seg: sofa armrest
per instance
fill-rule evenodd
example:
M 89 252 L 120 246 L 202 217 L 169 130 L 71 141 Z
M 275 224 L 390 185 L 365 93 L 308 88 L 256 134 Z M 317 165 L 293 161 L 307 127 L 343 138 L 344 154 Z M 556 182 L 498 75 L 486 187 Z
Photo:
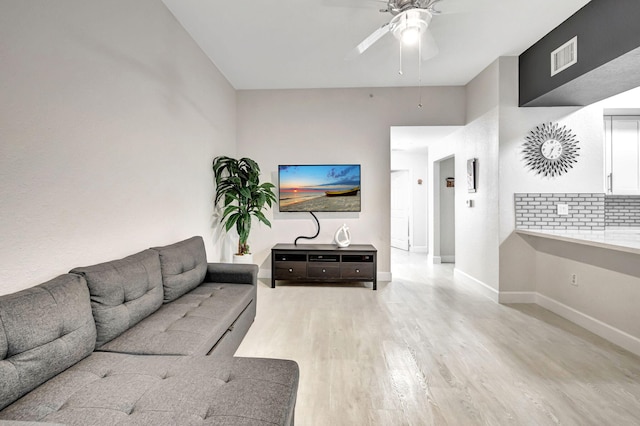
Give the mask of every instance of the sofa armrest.
M 213 263 L 208 263 L 205 281 L 210 282 L 215 282 L 237 284 L 246 284 L 257 285 L 258 266 L 254 264 Z

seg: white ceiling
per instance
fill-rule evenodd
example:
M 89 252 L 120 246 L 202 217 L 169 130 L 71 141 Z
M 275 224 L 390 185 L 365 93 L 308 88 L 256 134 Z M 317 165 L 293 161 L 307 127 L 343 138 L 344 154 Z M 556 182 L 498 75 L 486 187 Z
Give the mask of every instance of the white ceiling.
M 378 12 L 387 2 L 376 0 L 281 0 L 277 1 L 163 0 L 178 20 L 236 89 L 266 89 L 417 86 L 419 82 L 416 56 L 404 51 L 403 75 L 399 75 L 399 49 L 397 40 L 389 34 L 356 59 L 347 61 L 344 56 L 367 36 L 390 19 L 391 14 Z M 421 85 L 465 85 L 499 56 L 518 55 L 586 4 L 590 0 L 443 0 L 439 8 L 444 13 L 433 18 L 430 27 L 441 51 L 436 57 L 422 63 Z

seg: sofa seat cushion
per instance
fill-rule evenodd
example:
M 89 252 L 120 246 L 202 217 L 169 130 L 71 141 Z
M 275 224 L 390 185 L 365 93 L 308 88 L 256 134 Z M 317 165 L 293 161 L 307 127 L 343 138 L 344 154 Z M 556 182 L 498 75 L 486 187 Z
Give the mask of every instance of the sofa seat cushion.
M 74 268 L 71 273 L 82 275 L 86 279 L 91 297 L 91 305 L 97 330 L 96 348 L 100 347 L 121 334 L 155 311 L 162 305 L 163 295 L 162 278 L 158 253 L 149 249 L 121 259 L 107 262 L 91 266 Z
M 0 420 L 40 421 L 73 425 L 171 425 L 286 425 L 289 421 L 291 408 L 295 403 L 298 380 L 298 367 L 294 361 L 269 359 L 229 358 L 224 361 L 210 357 L 144 356 L 97 352 L 20 399 L 0 413 Z
M 103 346 L 98 350 L 134 354 L 183 355 L 206 355 L 213 347 L 255 297 L 256 287 L 252 285 L 234 284 L 205 283 L 174 301 L 164 305 L 157 311 L 118 337 Z
M 166 303 L 175 300 L 201 284 L 204 280 L 207 270 L 207 261 L 204 243 L 202 237 L 197 236 L 167 246 L 151 248 L 159 253 L 164 289 L 164 302 Z
M 37 286 L 16 293 L 0 296 L 0 410 L 36 387 L 91 354 L 95 345 L 96 331 L 89 301 L 89 293 L 84 279 L 78 275 L 65 274 Z

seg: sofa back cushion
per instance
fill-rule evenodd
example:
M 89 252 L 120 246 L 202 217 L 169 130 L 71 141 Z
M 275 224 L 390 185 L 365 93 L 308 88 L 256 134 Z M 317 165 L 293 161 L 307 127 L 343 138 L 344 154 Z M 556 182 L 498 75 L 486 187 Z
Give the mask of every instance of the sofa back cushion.
M 96 349 L 118 336 L 154 312 L 162 305 L 163 295 L 162 280 L 159 257 L 157 252 L 153 250 L 146 250 L 139 253 L 121 259 L 86 267 L 74 268 L 71 272 L 82 276 L 86 279 L 91 297 L 91 306 L 97 330 Z
M 159 253 L 161 265 L 163 283 L 164 287 L 164 303 L 173 301 L 195 288 L 203 282 L 207 271 L 207 261 L 204 243 L 202 237 L 197 236 L 168 246 L 152 248 Z
M 30 391 L 89 355 L 94 349 L 96 338 L 96 331 L 90 305 L 89 293 L 84 279 L 78 275 L 65 274 L 37 286 L 16 293 L 0 296 L 0 410 L 4 408 Z

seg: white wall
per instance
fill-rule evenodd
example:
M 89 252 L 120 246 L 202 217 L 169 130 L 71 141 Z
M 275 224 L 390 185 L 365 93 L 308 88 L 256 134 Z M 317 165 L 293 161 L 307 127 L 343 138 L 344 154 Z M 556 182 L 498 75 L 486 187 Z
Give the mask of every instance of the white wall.
M 581 108 L 517 108 L 517 58 L 499 58 L 500 87 L 500 301 L 534 301 L 631 350 L 640 353 L 640 313 L 631 300 L 640 300 L 640 271 L 633 266 L 638 262 L 637 256 L 618 252 L 598 251 L 592 248 L 567 243 L 540 241 L 534 244 L 514 233 L 515 224 L 513 198 L 515 192 L 604 192 L 604 137 L 603 114 L 605 108 L 640 108 L 639 90 Z M 576 165 L 567 174 L 554 178 L 544 178 L 528 170 L 521 158 L 522 143 L 529 131 L 539 124 L 550 121 L 565 125 L 574 131 L 580 146 L 580 156 Z M 578 286 L 571 285 L 571 274 L 578 274 Z
M 204 235 L 209 256 L 213 260 L 220 256 L 212 240 L 211 221 L 213 186 L 210 164 L 215 154 L 235 154 L 236 119 L 235 91 L 205 56 L 161 2 L 150 0 L 101 2 L 73 0 L 50 2 L 24 0 L 3 2 L 0 17 L 0 82 L 2 97 L 0 107 L 0 293 L 8 293 L 40 283 L 77 266 L 112 260 L 151 246 L 165 244 L 194 235 Z
M 463 87 L 423 87 L 423 108 L 418 108 L 418 88 L 338 89 L 250 91 L 238 91 L 238 155 L 247 155 L 259 162 L 265 178 L 276 182 L 277 164 L 316 163 L 358 163 L 362 165 L 362 212 L 352 214 L 326 213 L 318 215 L 322 228 L 320 236 L 313 243 L 331 243 L 335 230 L 344 222 L 350 227 L 353 243 L 372 243 L 378 250 L 378 268 L 381 273 L 390 272 L 390 148 L 390 127 L 420 125 L 459 125 L 464 123 L 465 109 L 465 94 Z M 315 234 L 315 226 L 310 215 L 303 213 L 280 213 L 276 210 L 267 215 L 273 219 L 273 229 L 257 225 L 251 236 L 254 259 L 263 270 L 270 268 L 270 247 L 279 242 L 292 243 L 297 236 Z
M 428 162 L 427 148 L 417 149 L 407 151 L 391 151 L 391 170 L 408 170 L 411 189 L 410 233 L 410 251 L 427 252 L 428 246 L 427 217 L 427 170 Z M 419 179 L 423 182 L 421 184 L 417 183 Z M 393 140 L 393 131 L 390 136 Z
M 513 302 L 534 302 L 639 355 L 640 355 L 640 312 L 637 308 L 637 301 L 640 297 L 640 263 L 636 254 L 538 237 L 523 236 L 534 250 L 529 260 L 533 264 L 536 281 L 535 290 L 521 301 L 510 292 L 505 295 Z M 576 274 L 576 285 L 571 285 L 571 279 Z
M 604 145 L 603 109 L 608 105 L 620 105 L 614 101 L 605 101 L 585 107 L 518 108 L 518 62 L 516 57 L 504 57 L 499 59 L 500 89 L 500 277 L 500 292 L 534 291 L 537 281 L 530 259 L 533 254 L 532 249 L 519 237 L 513 233 L 515 226 L 514 193 L 521 192 L 604 192 Z M 522 145 L 527 134 L 537 126 L 546 122 L 556 122 L 571 129 L 579 142 L 580 154 L 578 161 L 569 172 L 559 177 L 551 178 L 542 177 L 527 168 L 522 158 Z
M 499 216 L 499 193 L 500 189 L 498 159 L 499 127 L 499 82 L 498 65 L 497 60 L 470 82 L 465 88 L 467 101 L 466 108 L 466 125 L 437 143 L 428 147 L 429 167 L 428 174 L 431 178 L 428 200 L 429 222 L 429 253 L 434 262 L 438 262 L 442 259 L 440 230 L 441 216 L 440 210 L 435 207 L 440 205 L 440 161 L 449 157 L 455 157 L 455 250 L 456 276 L 466 279 L 487 289 L 488 293 L 497 300 L 499 284 L 499 253 L 498 248 Z M 477 193 L 468 193 L 466 183 L 466 161 L 473 158 L 477 159 Z M 473 207 L 467 207 L 467 200 L 473 200 Z
M 604 132 L 602 107 L 597 105 L 586 107 L 518 108 L 518 57 L 504 57 L 499 59 L 500 89 L 500 169 L 501 185 L 500 214 L 501 218 L 500 235 L 501 242 L 509 236 L 515 227 L 515 215 L 513 194 L 517 192 L 604 192 L 603 181 L 604 172 L 603 151 Z M 542 177 L 527 168 L 522 157 L 522 149 L 525 138 L 537 125 L 551 122 L 555 122 L 572 130 L 579 142 L 580 151 L 578 161 L 570 171 L 561 176 L 553 178 Z
M 531 108 L 518 108 L 518 57 L 503 57 L 498 60 L 500 83 L 500 236 L 500 293 L 533 291 L 536 286 L 535 264 L 531 260 L 535 253 L 521 238 L 514 234 L 515 222 L 514 193 L 519 192 L 602 192 L 603 172 L 602 144 L 603 136 L 602 111 L 594 107 L 581 108 L 575 107 Z M 538 125 L 551 122 L 556 122 L 573 130 L 579 142 L 580 156 L 576 165 L 567 174 L 554 178 L 546 178 L 536 174 L 525 166 L 522 155 L 522 147 L 528 133 Z
M 553 254 L 538 251 L 536 261 L 538 278 L 536 292 L 540 294 L 635 337 L 640 340 L 640 310 L 636 303 L 640 298 L 640 276 L 637 272 L 633 275 L 616 271 L 612 262 L 605 267 L 584 261 L 590 257 L 589 249 L 575 246 L 558 244 L 557 252 Z M 626 256 L 638 271 L 638 256 L 629 256 L 623 253 L 615 253 L 614 256 Z M 569 285 L 571 274 L 577 274 L 578 286 Z M 567 250 L 573 251 L 571 257 L 581 259 L 577 261 L 563 256 Z M 601 258 L 612 255 L 599 253 Z
M 456 271 L 459 276 L 465 277 L 496 292 L 499 286 L 499 254 L 498 250 L 499 208 L 498 202 L 499 198 L 498 137 L 498 64 L 493 63 L 466 86 L 467 99 L 466 126 L 450 137 L 456 141 L 455 161 L 456 181 L 464 184 L 456 186 L 456 244 L 455 249 Z M 466 170 L 467 160 L 476 158 L 476 179 L 477 193 L 468 193 L 466 186 Z M 473 207 L 467 207 L 467 200 L 473 200 Z

